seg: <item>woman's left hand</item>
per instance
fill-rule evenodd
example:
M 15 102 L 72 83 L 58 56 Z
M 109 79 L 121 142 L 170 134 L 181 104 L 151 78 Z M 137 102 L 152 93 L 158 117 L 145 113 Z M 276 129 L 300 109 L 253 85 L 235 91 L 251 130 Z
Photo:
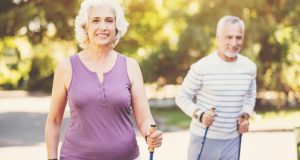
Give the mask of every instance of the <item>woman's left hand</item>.
M 152 133 L 149 131 L 147 132 L 146 137 L 147 144 L 151 147 L 157 148 L 161 146 L 163 137 L 162 136 L 162 131 L 158 130 L 156 130 L 156 131 Z

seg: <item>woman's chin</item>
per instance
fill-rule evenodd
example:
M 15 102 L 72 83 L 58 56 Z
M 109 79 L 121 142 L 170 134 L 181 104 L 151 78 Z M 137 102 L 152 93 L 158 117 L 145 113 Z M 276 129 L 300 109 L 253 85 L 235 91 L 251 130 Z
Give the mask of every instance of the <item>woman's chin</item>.
M 98 46 L 110 46 L 111 44 L 111 42 L 107 40 L 101 40 L 103 41 L 98 41 L 94 43 Z

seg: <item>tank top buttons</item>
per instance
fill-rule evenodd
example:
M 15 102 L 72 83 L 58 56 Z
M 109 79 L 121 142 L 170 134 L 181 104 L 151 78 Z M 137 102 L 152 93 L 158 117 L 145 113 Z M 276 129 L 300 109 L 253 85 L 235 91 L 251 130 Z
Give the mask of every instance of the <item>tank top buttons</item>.
M 100 100 L 102 103 L 106 103 L 105 88 L 104 90 L 103 83 L 100 87 Z
M 103 87 L 103 102 L 106 103 L 107 102 L 106 98 L 105 89 Z

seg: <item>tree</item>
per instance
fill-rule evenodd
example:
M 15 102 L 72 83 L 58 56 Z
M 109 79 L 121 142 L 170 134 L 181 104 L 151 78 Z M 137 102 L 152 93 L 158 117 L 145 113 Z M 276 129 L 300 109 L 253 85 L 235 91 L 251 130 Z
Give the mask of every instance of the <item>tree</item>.
M 287 95 L 291 92 L 296 93 L 300 91 L 300 60 L 299 56 L 300 48 L 300 16 L 300 1 L 290 0 L 255 0 L 249 1 L 227 0 L 214 0 L 210 1 L 198 0 L 179 0 L 175 1 L 165 0 L 148 1 L 144 0 L 120 0 L 125 10 L 126 17 L 130 23 L 129 29 L 124 38 L 123 37 L 115 50 L 135 58 L 140 62 L 145 82 L 154 82 L 159 78 L 164 78 L 169 83 L 180 83 L 192 63 L 216 49 L 215 34 L 217 21 L 224 15 L 235 15 L 243 19 L 246 25 L 245 42 L 241 53 L 255 61 L 258 67 L 257 84 L 258 91 L 271 90 L 283 92 Z M 81 0 L 43 0 L 13 0 L 0 1 L 0 21 L 5 23 L 0 23 L 0 67 L 8 69 L 13 73 L 23 73 L 15 78 L 7 78 L 4 83 L 14 82 L 13 88 L 18 88 L 21 84 L 29 86 L 26 81 L 32 80 L 41 82 L 45 78 L 49 84 L 56 61 L 52 52 L 45 52 L 46 56 L 42 56 L 36 51 L 42 51 L 41 46 L 50 45 L 55 42 L 68 43 L 76 50 L 74 36 L 74 18 L 78 11 Z M 31 43 L 32 51 L 32 56 L 25 60 L 22 49 L 11 39 L 24 38 Z M 51 70 L 39 66 L 38 61 L 49 61 Z M 28 70 L 21 72 L 19 64 L 30 66 Z M 43 48 L 54 50 L 54 45 Z
M 51 48 L 52 42 L 56 41 L 71 40 L 73 41 L 74 37 L 74 18 L 77 13 L 79 2 L 78 0 L 32 0 L 28 1 L 22 0 L 17 1 L 5 0 L 0 1 L 0 21 L 6 23 L 0 23 L 0 37 L 2 40 L 0 43 L 4 47 L 0 51 L 1 58 L 0 65 L 2 69 L 8 71 L 1 74 L 2 78 L 1 82 L 3 87 L 12 89 L 16 88 L 33 89 L 37 88 L 36 85 L 43 84 L 48 84 L 44 89 L 48 90 L 50 89 L 54 68 L 52 64 L 53 62 L 53 54 L 47 53 L 46 54 L 47 48 Z M 25 47 L 21 44 L 27 41 L 31 42 L 30 48 L 33 48 L 29 57 L 23 55 L 24 53 L 20 49 Z M 17 43 L 18 39 L 22 39 L 22 43 Z M 40 54 L 34 51 L 39 49 Z M 9 47 L 7 39 L 11 40 L 9 42 L 10 46 Z M 45 44 L 45 42 L 50 42 L 50 44 Z M 52 67 L 42 67 L 49 65 Z M 48 46 L 40 46 L 43 44 Z M 40 56 L 41 53 L 44 56 Z M 50 69 L 50 72 L 46 71 Z M 40 87 L 46 85 L 40 85 Z

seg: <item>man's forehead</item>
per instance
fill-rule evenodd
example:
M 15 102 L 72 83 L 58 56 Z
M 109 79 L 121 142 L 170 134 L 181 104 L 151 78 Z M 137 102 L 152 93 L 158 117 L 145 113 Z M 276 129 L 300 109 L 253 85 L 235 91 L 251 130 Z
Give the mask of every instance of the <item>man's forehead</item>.
M 235 24 L 229 23 L 227 23 L 226 25 L 225 23 L 222 33 L 226 35 L 234 34 L 234 35 L 238 34 L 242 35 L 243 34 L 243 30 L 241 25 L 238 23 L 233 23 Z

